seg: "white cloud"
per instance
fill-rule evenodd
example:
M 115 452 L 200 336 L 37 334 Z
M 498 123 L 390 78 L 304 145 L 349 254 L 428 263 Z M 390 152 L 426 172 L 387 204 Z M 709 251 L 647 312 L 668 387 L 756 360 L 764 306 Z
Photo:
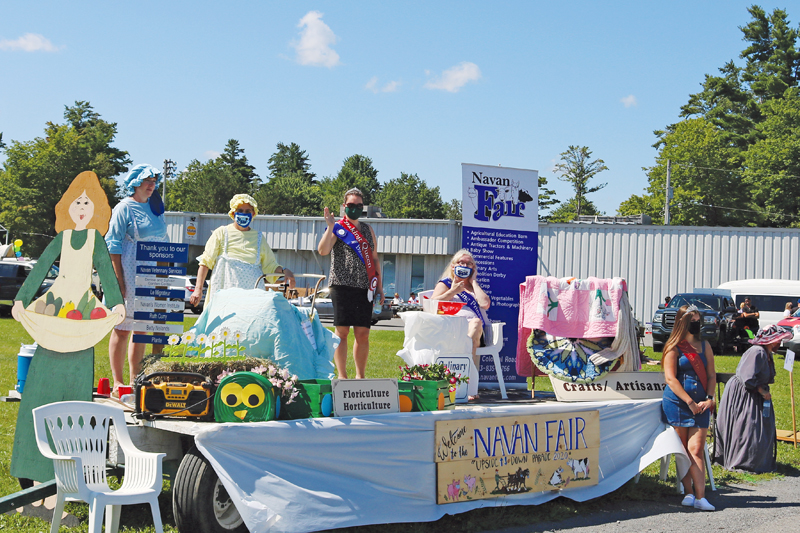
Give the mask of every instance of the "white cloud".
M 482 75 L 480 69 L 476 64 L 469 62 L 463 62 L 446 70 L 445 70 L 439 78 L 428 81 L 424 87 L 430 89 L 435 89 L 444 90 L 450 92 L 457 92 L 465 85 L 469 82 L 481 79 Z
M 218 158 L 221 154 L 220 152 L 210 150 L 205 152 L 204 153 L 204 157 L 208 158 L 209 159 L 214 159 Z
M 374 76 L 369 80 L 364 88 L 374 93 L 383 92 L 396 92 L 401 84 L 401 81 L 391 81 L 387 83 L 382 87 L 378 88 L 378 78 Z
M 52 44 L 50 40 L 39 34 L 27 33 L 16 40 L 0 39 L 0 50 L 32 52 L 38 51 L 51 52 L 57 52 L 60 48 Z
M 620 100 L 626 108 L 634 107 L 638 106 L 638 102 L 635 96 L 631 94 Z
M 296 61 L 303 65 L 333 67 L 340 64 L 340 57 L 330 46 L 336 43 L 337 37 L 330 28 L 321 19 L 323 14 L 317 11 L 309 11 L 300 21 L 297 27 L 302 28 L 299 42 L 294 42 L 293 46 L 296 50 Z

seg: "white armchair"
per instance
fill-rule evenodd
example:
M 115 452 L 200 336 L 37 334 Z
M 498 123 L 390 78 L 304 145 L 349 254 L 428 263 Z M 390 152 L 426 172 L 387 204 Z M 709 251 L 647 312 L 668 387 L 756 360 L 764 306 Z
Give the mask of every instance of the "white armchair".
M 45 457 L 53 459 L 57 486 L 57 499 L 50 532 L 58 532 L 65 501 L 84 501 L 90 504 L 89 533 L 100 533 L 104 509 L 106 513 L 106 533 L 118 532 L 121 505 L 146 503 L 150 504 L 156 532 L 163 533 L 158 502 L 158 497 L 162 488 L 162 460 L 165 454 L 141 452 L 133 444 L 128 433 L 122 408 L 89 402 L 73 401 L 52 403 L 33 409 L 34 425 L 38 448 Z M 125 471 L 122 486 L 116 491 L 111 490 L 106 480 L 106 457 L 109 427 L 112 421 L 115 427 L 118 441 L 125 455 Z M 48 434 L 52 440 L 54 452 L 48 440 Z

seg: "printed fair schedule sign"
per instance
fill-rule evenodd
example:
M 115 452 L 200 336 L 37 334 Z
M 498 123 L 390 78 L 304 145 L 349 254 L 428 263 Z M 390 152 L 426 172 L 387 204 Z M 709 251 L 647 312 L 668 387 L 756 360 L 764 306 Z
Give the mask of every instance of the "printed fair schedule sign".
M 598 483 L 598 464 L 600 437 L 599 410 L 540 415 L 436 421 L 435 429 L 435 461 L 437 465 L 437 504 L 503 497 L 516 494 L 590 486 Z

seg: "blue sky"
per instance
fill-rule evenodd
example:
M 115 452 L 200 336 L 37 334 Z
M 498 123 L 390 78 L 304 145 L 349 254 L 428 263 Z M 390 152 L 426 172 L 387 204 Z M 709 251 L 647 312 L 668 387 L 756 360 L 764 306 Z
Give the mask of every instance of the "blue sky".
M 118 123 L 117 147 L 129 151 L 134 163 L 160 165 L 169 157 L 182 169 L 193 159 L 207 160 L 222 151 L 228 139 L 237 138 L 260 177 L 267 178 L 267 162 L 278 142 L 296 142 L 310 157 L 313 172 L 322 177 L 336 174 L 345 158 L 356 153 L 371 157 L 383 183 L 405 172 L 416 173 L 431 186 L 439 186 L 445 200 L 460 197 L 461 162 L 539 170 L 564 201 L 573 193 L 551 170 L 569 145 L 587 146 L 610 167 L 594 181 L 610 185 L 590 197 L 601 210 L 614 215 L 619 203 L 648 185 L 642 168 L 654 164 L 653 131 L 678 120 L 679 107 L 700 87 L 704 77 L 738 55 L 745 46 L 738 27 L 749 22 L 748 1 L 516 2 L 196 2 L 4 2 L 0 7 L 0 127 L 5 140 L 29 140 L 41 135 L 46 121 L 63 122 L 63 106 L 87 99 L 106 120 Z M 796 28 L 800 11 L 788 7 L 789 20 Z M 761 4 L 769 13 L 776 6 Z

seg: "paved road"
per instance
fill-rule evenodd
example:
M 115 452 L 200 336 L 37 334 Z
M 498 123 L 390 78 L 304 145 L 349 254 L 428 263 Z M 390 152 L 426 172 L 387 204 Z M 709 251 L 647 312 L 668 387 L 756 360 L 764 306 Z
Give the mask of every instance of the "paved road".
M 800 477 L 788 477 L 783 479 L 752 484 L 723 487 L 708 494 L 708 500 L 718 508 L 716 512 L 703 512 L 680 506 L 681 497 L 676 495 L 668 501 L 658 502 L 612 502 L 606 510 L 578 516 L 559 522 L 552 522 L 498 530 L 499 533 L 558 532 L 563 531 L 592 533 L 675 532 L 744 531 L 755 533 L 772 533 L 797 531 L 800 520 Z

